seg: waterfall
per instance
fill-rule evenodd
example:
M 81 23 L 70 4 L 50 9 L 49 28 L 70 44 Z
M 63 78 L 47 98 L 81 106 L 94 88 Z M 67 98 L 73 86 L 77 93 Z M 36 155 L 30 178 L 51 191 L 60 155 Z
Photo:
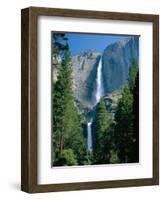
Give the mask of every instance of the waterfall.
M 103 82 L 102 75 L 102 58 L 100 58 L 97 69 L 96 84 L 96 91 L 95 95 L 96 101 L 96 105 L 100 100 L 100 99 L 104 94 Z M 91 131 L 92 120 L 88 122 L 87 123 L 87 148 L 89 152 L 92 152 L 93 151 L 92 138 L 92 129 Z
M 92 121 L 88 122 L 87 123 L 87 148 L 89 152 L 92 152 L 93 149 L 92 144 L 92 133 L 91 129 Z
M 98 103 L 101 97 L 102 95 L 103 97 L 104 91 L 103 85 L 102 72 L 102 58 L 100 58 L 99 63 L 97 68 L 97 72 L 96 85 L 96 92 L 95 96 L 96 100 L 96 105 Z

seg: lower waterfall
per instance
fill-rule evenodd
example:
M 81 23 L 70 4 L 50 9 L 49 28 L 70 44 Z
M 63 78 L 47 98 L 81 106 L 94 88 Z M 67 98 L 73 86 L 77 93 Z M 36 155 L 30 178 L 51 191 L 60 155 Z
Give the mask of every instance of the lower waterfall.
M 92 152 L 93 148 L 92 143 L 92 130 L 91 129 L 92 121 L 88 122 L 87 123 L 87 148 L 89 152 Z

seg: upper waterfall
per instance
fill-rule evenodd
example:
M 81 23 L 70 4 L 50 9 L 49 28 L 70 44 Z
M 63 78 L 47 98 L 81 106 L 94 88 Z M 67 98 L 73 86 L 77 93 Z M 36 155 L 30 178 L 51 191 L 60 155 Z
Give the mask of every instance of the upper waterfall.
M 96 85 L 96 94 L 95 95 L 96 99 L 96 103 L 98 103 L 102 95 L 103 97 L 104 93 L 103 81 L 102 72 L 102 57 L 101 57 L 98 64 L 97 70 Z

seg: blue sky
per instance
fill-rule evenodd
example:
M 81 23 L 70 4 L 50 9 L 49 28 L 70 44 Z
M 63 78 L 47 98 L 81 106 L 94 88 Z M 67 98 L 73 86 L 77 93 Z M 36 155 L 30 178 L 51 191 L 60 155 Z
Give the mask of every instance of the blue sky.
M 94 34 L 87 34 L 71 33 L 67 33 L 66 35 L 68 38 L 68 43 L 70 48 L 71 54 L 72 55 L 79 55 L 80 53 L 81 52 L 86 50 L 89 49 L 96 51 L 100 53 L 102 53 L 105 48 L 110 44 L 120 40 L 130 37 L 128 36 L 116 35 L 112 35 Z

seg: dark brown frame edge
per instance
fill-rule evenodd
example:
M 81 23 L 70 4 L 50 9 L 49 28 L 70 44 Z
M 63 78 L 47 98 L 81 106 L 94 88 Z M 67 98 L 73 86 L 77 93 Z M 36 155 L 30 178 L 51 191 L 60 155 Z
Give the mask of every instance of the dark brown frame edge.
M 89 189 L 98 189 L 118 187 L 142 186 L 155 185 L 159 185 L 159 16 L 157 15 L 130 13 L 106 12 L 96 11 L 50 8 L 32 7 L 21 9 L 21 190 L 29 193 L 63 191 Z M 59 16 L 81 18 L 123 20 L 130 21 L 153 22 L 153 178 L 141 179 L 106 181 L 75 183 L 52 184 L 42 185 L 37 185 L 37 19 L 39 15 L 46 16 Z

